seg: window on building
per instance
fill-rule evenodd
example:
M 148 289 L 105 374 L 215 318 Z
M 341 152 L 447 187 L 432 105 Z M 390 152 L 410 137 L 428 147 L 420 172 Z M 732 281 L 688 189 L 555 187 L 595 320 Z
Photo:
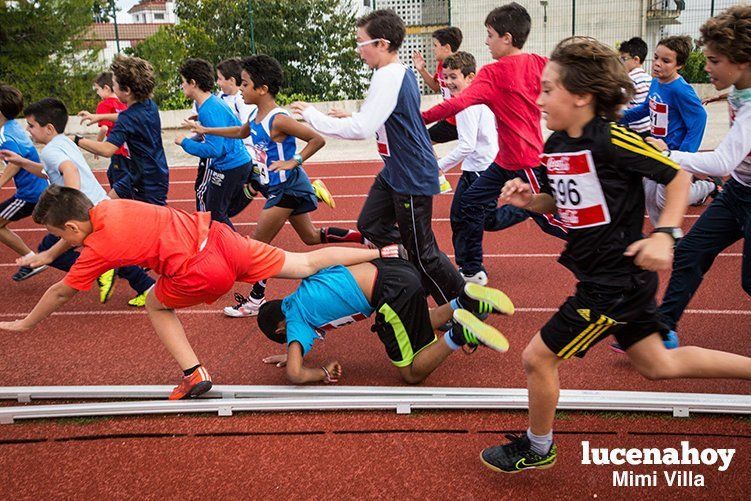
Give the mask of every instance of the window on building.
M 163 13 L 154 13 L 154 19 L 157 20 L 164 20 L 165 18 L 165 14 Z

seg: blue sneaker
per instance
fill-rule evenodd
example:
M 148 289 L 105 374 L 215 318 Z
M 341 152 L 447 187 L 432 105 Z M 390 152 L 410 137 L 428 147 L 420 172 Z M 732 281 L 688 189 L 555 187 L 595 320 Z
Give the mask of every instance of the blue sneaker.
M 667 334 L 665 339 L 663 339 L 663 343 L 666 349 L 668 350 L 677 348 L 680 344 L 679 339 L 676 332 L 671 329 Z M 626 351 L 616 342 L 610 344 L 610 347 L 614 352 L 622 354 Z

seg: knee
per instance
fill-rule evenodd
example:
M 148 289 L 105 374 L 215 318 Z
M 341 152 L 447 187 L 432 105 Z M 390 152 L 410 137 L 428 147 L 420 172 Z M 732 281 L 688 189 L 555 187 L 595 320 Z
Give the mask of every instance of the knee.
M 305 244 L 310 246 L 320 244 L 321 242 L 320 234 L 316 231 L 317 232 L 307 232 L 300 235 L 302 240 Z
M 526 374 L 531 374 L 540 371 L 544 366 L 544 359 L 534 348 L 532 344 L 527 346 L 522 354 L 522 363 Z
M 659 380 L 670 379 L 668 372 L 665 367 L 659 366 L 655 364 L 651 364 L 649 365 L 636 367 L 637 371 L 644 377 L 649 380 L 655 381 Z
M 412 371 L 408 372 L 403 372 L 401 375 L 403 380 L 406 384 L 415 385 L 421 383 L 425 379 L 426 375 L 416 375 Z

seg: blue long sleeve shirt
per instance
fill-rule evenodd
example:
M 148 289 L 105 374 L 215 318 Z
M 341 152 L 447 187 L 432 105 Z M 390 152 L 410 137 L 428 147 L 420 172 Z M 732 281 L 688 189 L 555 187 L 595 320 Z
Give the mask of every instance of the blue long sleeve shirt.
M 660 83 L 655 77 L 652 81 L 647 99 L 639 105 L 625 111 L 620 123 L 625 124 L 650 116 L 650 134 L 665 141 L 669 149 L 688 152 L 696 152 L 700 147 L 706 126 L 707 114 L 693 88 L 683 78 L 680 77 L 667 84 Z

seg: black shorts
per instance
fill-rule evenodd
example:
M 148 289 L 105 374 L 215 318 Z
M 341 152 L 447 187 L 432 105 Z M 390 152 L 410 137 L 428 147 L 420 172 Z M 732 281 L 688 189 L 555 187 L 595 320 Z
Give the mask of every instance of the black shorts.
M 387 354 L 396 367 L 405 367 L 411 365 L 418 352 L 435 341 L 436 337 L 431 324 L 426 294 L 421 281 L 421 275 L 410 262 L 399 259 L 377 259 L 371 262 L 377 267 L 377 275 L 373 291 L 372 302 L 376 312 L 375 323 L 372 330 L 376 332 L 386 348 Z
M 438 144 L 454 141 L 458 139 L 458 134 L 456 126 L 447 122 L 446 120 L 441 120 L 428 129 L 429 135 L 432 142 Z
M 12 197 L 0 203 L 0 219 L 8 221 L 18 221 L 31 215 L 36 205 L 36 204 Z
M 574 355 L 582 358 L 589 348 L 612 333 L 623 349 L 627 349 L 643 339 L 655 333 L 665 334 L 670 329 L 658 319 L 655 297 L 658 286 L 658 277 L 656 273 L 644 271 L 632 277 L 632 283 L 624 288 L 606 286 L 589 283 L 578 283 L 575 295 L 568 298 L 558 311 L 541 329 L 542 339 L 548 348 L 561 358 L 567 359 Z

